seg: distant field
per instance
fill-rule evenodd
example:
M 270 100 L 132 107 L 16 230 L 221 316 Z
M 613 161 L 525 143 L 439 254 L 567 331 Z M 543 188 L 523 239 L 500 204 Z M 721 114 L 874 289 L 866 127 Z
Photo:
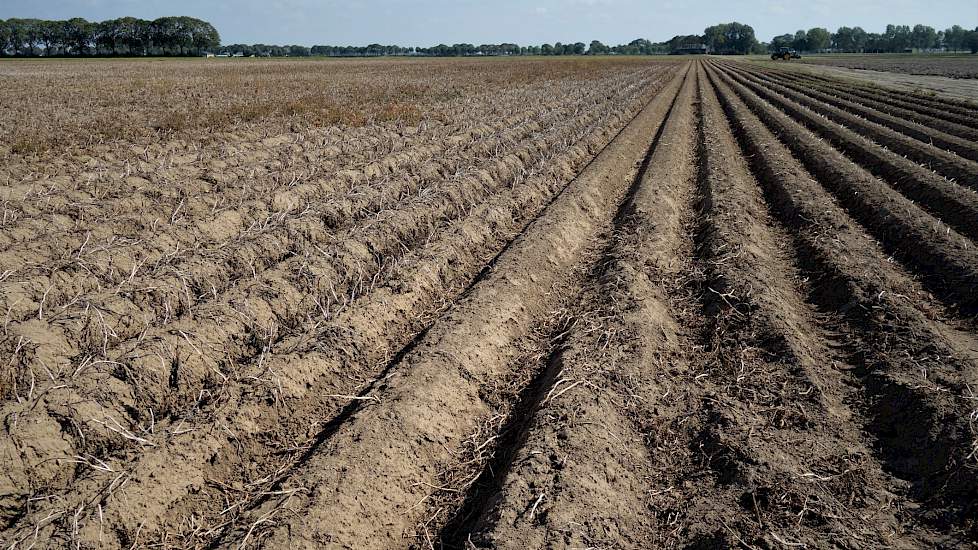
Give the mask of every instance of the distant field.
M 216 132 L 236 130 L 255 131 L 266 136 L 288 131 L 336 124 L 354 127 L 391 123 L 417 124 L 421 119 L 446 122 L 455 117 L 460 105 L 499 91 L 532 83 L 561 82 L 570 79 L 583 83 L 604 78 L 615 71 L 649 63 L 631 58 L 600 59 L 577 58 L 554 61 L 532 58 L 497 64 L 473 59 L 170 59 L 19 60 L 0 65 L 0 153 L 42 152 L 58 147 L 106 146 L 116 141 L 143 147 L 176 137 L 192 141 L 211 140 Z
M 870 54 L 868 55 L 841 55 L 811 56 L 800 60 L 804 63 L 848 68 L 919 75 L 942 76 L 961 79 L 978 79 L 978 55 L 953 55 L 949 54 L 935 55 L 901 54 Z

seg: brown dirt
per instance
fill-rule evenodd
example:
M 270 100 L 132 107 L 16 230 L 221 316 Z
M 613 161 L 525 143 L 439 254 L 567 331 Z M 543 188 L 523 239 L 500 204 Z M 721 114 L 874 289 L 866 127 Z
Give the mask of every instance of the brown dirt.
M 944 76 L 920 75 L 864 69 L 858 69 L 812 64 L 792 64 L 789 70 L 805 74 L 821 75 L 831 79 L 858 84 L 868 85 L 881 90 L 888 90 L 906 97 L 917 95 L 932 98 L 942 98 L 957 102 L 966 102 L 973 106 L 978 102 L 978 79 L 957 79 Z M 766 61 L 761 65 L 769 65 Z
M 781 84 L 788 85 L 792 83 L 798 84 L 805 90 L 819 91 L 845 101 L 838 104 L 849 106 L 855 113 L 883 114 L 923 125 L 915 131 L 936 131 L 939 138 L 941 132 L 967 139 L 973 143 L 978 137 L 978 132 L 974 128 L 976 121 L 967 116 L 968 112 L 959 113 L 949 110 L 950 106 L 899 95 L 888 95 L 884 90 L 842 85 L 837 81 L 819 78 L 794 71 L 765 69 L 758 73 L 780 77 Z M 884 119 L 895 122 L 893 118 L 878 116 L 877 120 Z
M 933 75 L 959 79 L 978 79 L 978 56 L 964 54 L 962 55 L 947 55 L 937 56 L 931 55 L 917 56 L 895 55 L 850 55 L 821 57 L 817 56 L 804 58 L 804 62 L 820 65 L 916 75 Z
M 476 544 L 512 548 L 528 543 L 531 547 L 616 545 L 637 546 L 656 537 L 646 499 L 646 480 L 655 475 L 651 452 L 642 442 L 641 419 L 653 412 L 646 397 L 662 395 L 664 377 L 655 370 L 643 368 L 650 362 L 666 368 L 664 356 L 682 361 L 682 339 L 657 278 L 679 276 L 684 218 L 695 179 L 695 74 L 685 80 L 634 190 L 616 219 L 613 239 L 594 269 L 592 281 L 583 291 L 581 300 L 591 307 L 579 308 L 572 327 L 562 336 L 545 362 L 550 373 L 546 385 L 537 390 L 538 400 L 527 413 L 514 454 L 492 467 L 509 469 L 503 485 L 486 484 L 482 493 L 447 532 L 450 544 L 473 540 Z M 608 501 L 611 506 L 583 509 L 580 502 Z M 596 444 L 606 452 L 595 453 Z
M 421 116 L 351 123 L 270 111 L 228 124 L 216 119 L 153 134 L 140 129 L 161 112 L 147 107 L 132 118 L 123 138 L 94 145 L 69 130 L 83 115 L 60 120 L 65 149 L 19 150 L 5 137 L 0 238 L 0 303 L 6 313 L 0 340 L 0 458 L 0 542 L 5 546 L 138 548 L 323 547 L 349 548 L 970 547 L 978 540 L 978 406 L 973 389 L 978 383 L 978 219 L 972 137 L 978 113 L 969 107 L 795 72 L 719 60 L 654 62 L 635 60 L 568 62 L 497 61 L 289 64 L 307 83 L 335 70 L 338 98 L 369 90 L 365 113 L 410 100 Z M 29 87 L 80 77 L 68 65 L 32 63 L 6 70 Z M 142 104 L 128 92 L 84 115 L 91 122 Z M 163 65 L 159 98 L 183 95 L 176 65 Z M 295 92 L 282 84 L 266 88 L 256 108 Z M 92 81 L 112 77 L 120 65 L 93 63 Z M 257 64 L 263 79 L 276 83 L 279 68 Z M 239 82 L 236 71 L 221 65 L 221 83 Z M 24 112 L 15 108 L 0 124 L 13 124 Z M 199 85 L 200 61 L 186 67 Z
M 910 185 L 923 186 L 921 182 L 905 177 L 892 177 L 885 181 L 874 177 L 866 167 L 883 164 L 873 152 L 862 148 L 867 154 L 846 156 L 806 130 L 802 124 L 788 114 L 800 119 L 815 118 L 796 104 L 780 99 L 763 88 L 754 86 L 749 90 L 738 82 L 730 72 L 724 74 L 732 87 L 764 121 L 786 139 L 789 147 L 813 174 L 820 176 L 828 187 L 846 206 L 855 218 L 876 234 L 879 239 L 895 253 L 916 264 L 924 276 L 943 292 L 950 295 L 948 302 L 960 302 L 967 312 L 974 312 L 978 302 L 971 290 L 978 281 L 978 251 L 971 240 L 948 227 L 936 230 L 945 223 L 905 197 L 899 191 L 916 191 Z M 943 180 L 934 183 L 934 196 L 953 184 Z M 978 214 L 967 205 L 957 210 L 971 219 Z M 941 202 L 932 195 L 926 204 L 940 210 Z M 969 232 L 974 229 L 974 224 L 962 222 L 962 227 Z M 970 191 L 952 188 L 946 192 L 966 194 Z M 771 107 L 772 103 L 787 110 L 787 115 Z M 840 135 L 846 130 L 837 126 L 833 129 Z
M 963 138 L 945 133 L 925 125 L 912 122 L 901 117 L 884 113 L 856 102 L 840 98 L 832 94 L 823 93 L 806 86 L 785 82 L 781 79 L 770 79 L 761 74 L 747 75 L 773 86 L 785 87 L 808 96 L 818 101 L 821 108 L 838 115 L 833 120 L 842 119 L 847 127 L 852 127 L 863 135 L 876 136 L 883 134 L 879 139 L 880 143 L 909 156 L 914 152 L 908 147 L 900 147 L 902 139 L 892 139 L 893 132 L 909 136 L 920 142 L 926 143 L 937 149 L 924 148 L 919 155 L 913 154 L 914 159 L 941 163 L 941 171 L 961 180 L 966 181 L 978 178 L 978 166 L 972 162 L 978 157 L 978 148 L 973 139 Z M 848 113 L 854 116 L 847 117 L 840 112 Z

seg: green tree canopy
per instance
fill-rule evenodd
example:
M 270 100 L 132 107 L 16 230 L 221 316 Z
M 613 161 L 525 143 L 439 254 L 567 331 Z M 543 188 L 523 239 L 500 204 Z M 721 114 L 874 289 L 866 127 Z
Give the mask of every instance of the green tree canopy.
M 830 48 L 832 34 L 826 29 L 817 27 L 808 30 L 806 37 L 807 49 L 814 51 L 820 51 Z
M 751 26 L 735 22 L 711 26 L 704 30 L 704 41 L 711 50 L 718 53 L 748 54 L 755 50 L 758 44 L 754 30 Z
M 593 40 L 590 45 L 588 49 L 588 55 L 601 55 L 606 54 L 611 50 L 601 42 L 597 40 Z
M 150 21 L 127 17 L 97 22 L 90 22 L 81 17 L 60 21 L 53 21 L 30 19 L 9 19 L 0 26 L 0 55 L 10 54 L 17 55 L 97 55 L 188 54 L 217 49 L 220 45 L 220 36 L 216 29 L 208 22 L 189 17 L 165 17 Z

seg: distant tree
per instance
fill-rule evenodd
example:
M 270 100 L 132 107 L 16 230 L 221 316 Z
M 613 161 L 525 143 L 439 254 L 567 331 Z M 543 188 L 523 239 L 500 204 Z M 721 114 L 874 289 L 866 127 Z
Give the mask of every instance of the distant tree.
M 750 25 L 736 23 L 732 23 L 729 36 L 738 54 L 739 53 L 748 54 L 755 51 L 759 44 L 756 38 L 754 29 Z
M 888 24 L 883 35 L 884 49 L 891 52 L 902 52 L 911 46 L 911 28 L 906 25 L 896 25 Z
M 35 55 L 37 52 L 42 41 L 42 35 L 44 27 L 44 22 L 37 19 L 24 19 L 21 23 L 24 29 L 23 34 L 28 50 L 28 55 Z
M 6 37 L 9 48 L 13 55 L 22 55 L 25 41 L 23 19 L 12 18 L 7 20 L 6 25 Z
M 175 35 L 173 38 L 174 44 L 179 54 L 183 55 L 194 50 L 193 40 L 193 36 L 198 20 L 190 17 L 177 17 L 175 25 Z
M 176 53 L 178 46 L 178 41 L 177 36 L 179 32 L 179 24 L 176 17 L 161 17 L 154 20 L 150 23 L 150 40 L 151 48 L 160 54 L 164 55 Z
M 224 53 L 228 55 L 254 56 L 266 56 L 271 55 L 270 51 L 270 47 L 263 44 L 248 45 L 246 44 L 234 44 L 221 49 L 223 54 Z
M 937 34 L 934 28 L 924 25 L 916 24 L 910 34 L 910 39 L 912 47 L 920 49 L 930 49 L 935 47 L 937 43 Z
M 831 46 L 838 51 L 847 52 L 861 52 L 866 47 L 867 37 L 867 33 L 860 27 L 841 27 L 831 36 Z
M 63 51 L 67 43 L 65 31 L 64 22 L 60 21 L 41 21 L 41 41 L 44 45 L 45 51 L 45 55 L 49 56 L 57 53 Z
M 726 41 L 727 39 L 724 24 L 707 27 L 704 32 L 704 40 L 708 47 L 715 52 L 722 52 L 726 47 Z
M 93 24 L 95 31 L 95 45 L 97 50 L 101 50 L 104 54 L 115 55 L 122 38 L 120 19 L 112 19 Z
M 801 51 L 807 51 L 809 48 L 807 40 L 807 32 L 803 30 L 797 30 L 792 41 L 792 48 Z
M 195 20 L 191 30 L 190 42 L 198 55 L 205 51 L 214 50 L 218 48 L 221 42 L 220 35 L 214 26 L 205 21 L 199 20 Z
M 83 18 L 73 18 L 63 23 L 63 28 L 65 43 L 72 53 L 79 55 L 85 55 L 89 52 L 94 32 L 94 25 Z
M 628 50 L 631 55 L 646 55 L 651 54 L 654 48 L 652 43 L 648 40 L 644 38 L 639 38 L 630 42 L 627 46 Z
M 841 27 L 829 35 L 829 41 L 826 46 L 825 39 L 826 29 L 815 28 L 808 31 L 797 31 L 793 38 L 789 35 L 777 35 L 771 42 L 771 49 L 784 47 L 788 44 L 795 49 L 813 51 L 830 47 L 838 51 L 853 52 L 901 52 L 910 48 L 927 49 L 942 47 L 952 50 L 969 49 L 967 40 L 971 33 L 957 24 L 943 31 L 938 31 L 931 27 L 919 24 L 913 26 L 888 24 L 883 33 L 869 33 L 859 27 Z
M 124 17 L 116 20 L 119 43 L 126 47 L 128 55 L 134 55 L 143 51 L 146 46 L 149 33 L 149 25 L 147 21 L 130 17 Z
M 868 33 L 866 37 L 863 51 L 867 52 L 878 53 L 884 51 L 884 39 L 880 33 Z
M 976 30 L 971 32 L 967 34 L 964 41 L 966 46 L 972 54 L 978 53 L 978 27 Z
M 851 37 L 853 51 L 857 52 L 861 52 L 865 49 L 868 38 L 868 33 L 861 27 L 858 26 L 851 29 L 852 39 Z
M 5 56 L 8 48 L 10 44 L 10 40 L 9 35 L 10 34 L 8 22 L 0 18 L 0 57 Z
M 952 27 L 947 29 L 944 31 L 943 44 L 948 50 L 956 51 L 965 49 L 965 44 L 969 31 L 963 28 L 959 25 L 953 25 Z
M 14 18 L 0 21 L 0 55 L 117 55 L 121 53 L 132 55 L 182 55 L 210 51 L 233 55 L 288 56 L 372 56 L 417 54 L 434 56 L 509 55 L 599 55 L 603 54 L 648 55 L 667 53 L 685 46 L 705 44 L 716 53 L 740 54 L 755 53 L 786 47 L 811 51 L 832 48 L 838 51 L 898 52 L 910 47 L 924 49 L 943 47 L 951 50 L 978 49 L 978 29 L 970 32 L 957 24 L 941 32 L 925 25 L 887 25 L 884 34 L 868 33 L 859 27 L 841 27 L 833 34 L 823 27 L 776 36 L 767 44 L 758 42 L 751 26 L 735 22 L 709 26 L 701 35 L 680 35 L 659 44 L 640 37 L 626 44 L 608 46 L 595 39 L 589 46 L 582 42 L 522 46 L 511 43 L 473 45 L 468 43 L 442 44 L 426 48 L 410 48 L 397 45 L 339 46 L 317 45 L 310 49 L 300 45 L 284 46 L 257 44 L 220 46 L 220 34 L 210 23 L 191 17 L 163 17 L 150 21 L 127 17 L 94 23 L 81 18 L 58 21 Z
M 782 48 L 791 48 L 793 44 L 794 39 L 794 35 L 790 34 L 782 34 L 774 37 L 771 42 L 769 47 L 770 51 L 776 51 Z
M 753 27 L 736 22 L 713 25 L 704 30 L 704 41 L 711 50 L 718 53 L 737 54 L 747 54 L 753 52 L 758 44 Z
M 815 27 L 809 30 L 806 34 L 806 39 L 807 49 L 813 51 L 820 51 L 830 48 L 832 35 L 827 29 Z

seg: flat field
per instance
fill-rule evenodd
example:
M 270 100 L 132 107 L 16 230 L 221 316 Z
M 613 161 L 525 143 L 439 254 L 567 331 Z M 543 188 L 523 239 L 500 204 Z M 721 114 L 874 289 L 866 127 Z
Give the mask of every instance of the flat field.
M 786 548 L 972 547 L 978 532 L 978 110 L 966 103 L 728 59 L 561 58 L 557 59 L 270 61 L 252 60 L 21 62 L 0 64 L 0 389 L 0 540 L 4 547 L 149 548 Z
M 855 54 L 851 55 L 810 56 L 806 57 L 801 62 L 806 63 L 856 69 L 919 75 L 929 75 L 963 79 L 978 79 L 978 55 L 952 54 L 929 55 L 925 54 Z

